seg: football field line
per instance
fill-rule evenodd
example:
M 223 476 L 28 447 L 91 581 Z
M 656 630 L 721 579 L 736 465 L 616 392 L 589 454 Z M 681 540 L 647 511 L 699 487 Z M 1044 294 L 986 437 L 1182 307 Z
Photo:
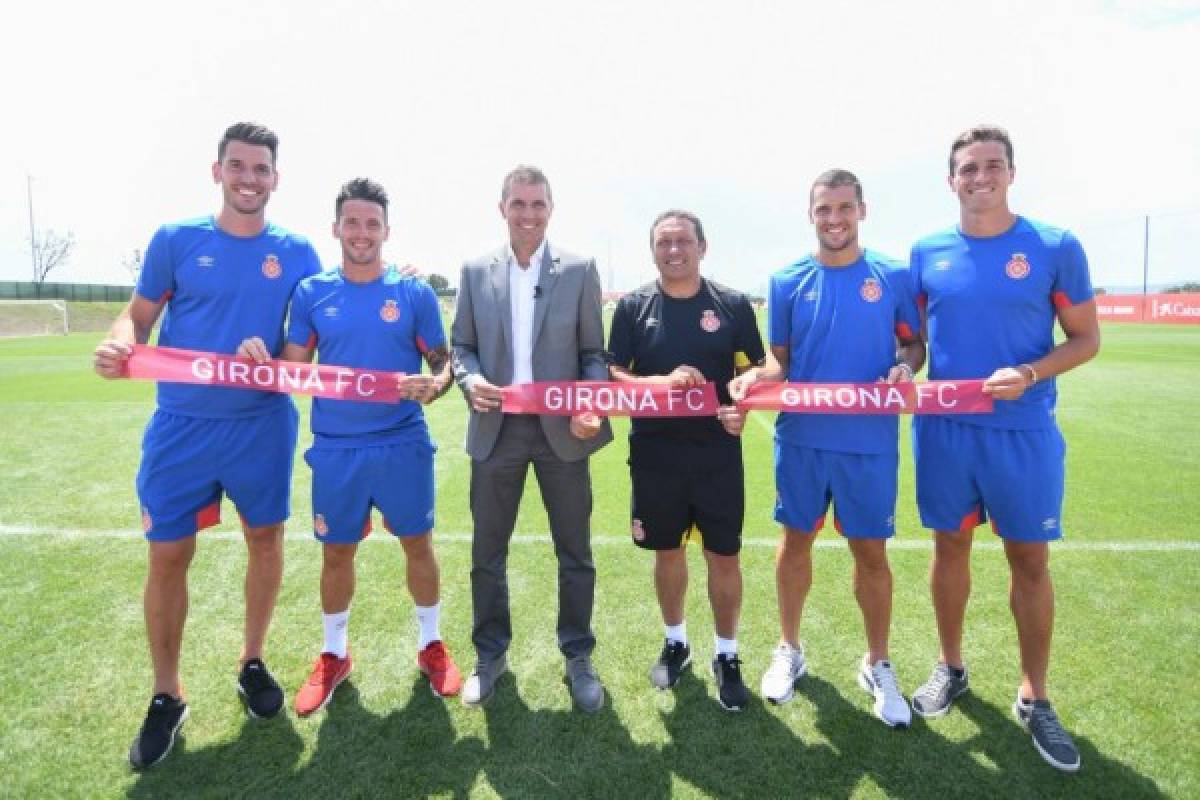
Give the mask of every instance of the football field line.
M 1153 553 L 1162 552 L 1200 552 L 1200 541 L 1110 540 L 1093 541 L 1065 540 L 1051 543 L 1052 551 L 1063 551 Z M 0 537 L 39 537 L 65 539 L 143 539 L 142 531 L 134 529 L 86 529 L 0 524 Z M 888 544 L 888 550 L 932 550 L 932 538 L 894 540 Z M 598 546 L 627 546 L 631 544 L 630 537 L 607 534 L 597 534 L 592 536 L 592 544 Z M 472 534 L 464 532 L 435 532 L 435 541 L 451 543 L 470 543 Z M 222 530 L 200 532 L 200 538 L 224 541 L 242 540 L 241 532 Z M 516 534 L 511 538 L 514 544 L 550 543 L 549 533 L 539 534 Z M 750 547 L 775 547 L 778 540 L 774 537 L 748 537 L 743 539 L 743 545 Z M 840 536 L 832 535 L 815 541 L 814 547 L 832 549 L 846 547 Z M 975 543 L 974 548 L 988 550 L 1001 550 L 1001 543 L 992 537 Z M 285 534 L 286 539 L 292 541 L 311 541 L 314 537 L 308 533 L 292 531 Z M 366 543 L 388 542 L 392 537 L 384 532 L 383 536 L 377 534 L 367 538 Z

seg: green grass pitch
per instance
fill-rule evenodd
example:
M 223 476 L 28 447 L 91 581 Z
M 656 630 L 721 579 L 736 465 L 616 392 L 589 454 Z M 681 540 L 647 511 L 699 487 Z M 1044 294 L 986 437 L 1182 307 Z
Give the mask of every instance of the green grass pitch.
M 833 532 L 823 533 L 802 631 L 811 667 L 791 703 L 777 708 L 757 700 L 741 715 L 720 710 L 707 664 L 713 648 L 702 561 L 695 551 L 688 614 L 696 658 L 674 693 L 651 690 L 646 673 L 662 641 L 647 555 L 629 544 L 625 424 L 617 422 L 618 440 L 594 458 L 597 666 L 609 692 L 604 710 L 593 716 L 572 712 L 554 639 L 555 566 L 535 483 L 530 482 L 509 562 L 516 632 L 507 676 L 486 711 L 473 711 L 433 698 L 414 667 L 415 629 L 399 546 L 377 533 L 363 546 L 350 630 L 357 670 L 323 714 L 261 722 L 246 719 L 234 692 L 235 661 L 240 643 L 244 554 L 228 504 L 223 526 L 202 534 L 194 567 L 182 670 L 193 712 L 178 747 L 160 767 L 141 775 L 130 772 L 124 756 L 148 703 L 149 675 L 140 599 L 145 560 L 133 489 L 141 432 L 153 406 L 151 384 L 102 381 L 89 371 L 96 334 L 0 340 L 0 465 L 0 594 L 5 614 L 0 630 L 0 795 L 8 797 L 802 797 L 1200 797 L 1200 751 L 1191 739 L 1200 716 L 1198 615 L 1200 611 L 1200 328 L 1109 325 L 1099 359 L 1060 380 L 1060 420 L 1068 441 L 1067 540 L 1052 551 L 1058 610 L 1051 678 L 1052 697 L 1082 751 L 1082 772 L 1064 776 L 1043 763 L 1008 711 L 1018 679 L 1015 635 L 1007 603 L 1007 569 L 990 531 L 979 529 L 966 643 L 973 690 L 946 718 L 893 732 L 874 719 L 853 675 L 864 645 L 846 549 Z M 461 449 L 466 411 L 456 391 L 428 409 L 438 454 L 438 549 L 443 575 L 443 632 L 464 670 L 470 667 L 468 462 Z M 747 682 L 755 693 L 777 635 L 774 591 L 770 416 L 758 413 L 746 430 L 748 502 L 741 648 Z M 309 537 L 308 470 L 297 460 L 284 585 L 269 642 L 268 661 L 290 695 L 304 679 L 321 640 L 317 584 L 320 549 Z M 905 421 L 897 537 L 891 550 L 896 589 L 891 653 L 906 694 L 925 678 L 938 650 L 925 576 L 931 549 L 915 513 Z

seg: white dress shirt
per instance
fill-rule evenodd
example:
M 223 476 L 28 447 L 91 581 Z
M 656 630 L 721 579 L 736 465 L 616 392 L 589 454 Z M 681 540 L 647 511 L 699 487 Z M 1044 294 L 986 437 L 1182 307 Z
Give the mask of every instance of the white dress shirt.
M 541 293 L 539 286 L 541 266 L 546 246 L 544 238 L 532 255 L 528 267 L 521 268 L 510 244 L 509 249 L 509 290 L 512 324 L 513 360 L 513 385 L 533 382 L 532 362 L 535 303 L 543 301 L 535 296 Z

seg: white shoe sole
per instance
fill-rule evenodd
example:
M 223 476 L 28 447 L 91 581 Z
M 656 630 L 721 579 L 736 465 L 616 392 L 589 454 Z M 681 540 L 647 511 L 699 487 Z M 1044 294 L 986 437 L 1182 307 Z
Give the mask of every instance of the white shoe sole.
M 660 691 L 667 691 L 673 688 L 677 684 L 680 677 L 682 677 L 683 671 L 691 665 L 692 661 L 693 660 L 690 651 L 688 655 L 680 666 L 679 671 L 679 675 L 676 679 L 675 683 L 672 683 L 665 686 L 660 686 L 654 682 L 652 675 L 651 677 L 651 683 L 652 687 Z
M 873 705 L 873 712 L 875 716 L 887 726 L 893 728 L 906 728 L 910 726 L 912 720 L 890 720 L 883 715 L 882 708 L 877 700 Z M 858 673 L 858 682 L 861 688 L 863 689 L 874 698 L 875 694 L 872 681 L 865 671 L 861 670 Z
M 951 709 L 955 700 L 963 695 L 969 690 L 969 686 L 967 686 L 951 696 L 947 705 L 939 710 L 926 712 L 918 708 L 914 702 L 910 699 L 909 705 L 916 714 L 926 719 L 939 719 L 945 716 Z

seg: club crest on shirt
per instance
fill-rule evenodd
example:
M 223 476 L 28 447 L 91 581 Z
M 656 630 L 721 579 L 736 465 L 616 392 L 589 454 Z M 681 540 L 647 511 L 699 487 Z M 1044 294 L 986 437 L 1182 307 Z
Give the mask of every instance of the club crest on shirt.
M 631 525 L 631 534 L 633 539 L 639 542 L 644 540 L 646 535 L 644 530 L 642 520 L 633 517 Z
M 1025 278 L 1030 272 L 1030 266 L 1025 254 L 1021 253 L 1014 253 L 1004 268 L 1006 273 L 1011 279 L 1018 280 Z
M 261 269 L 264 276 L 270 279 L 276 279 L 280 277 L 282 273 L 282 267 L 276 255 L 272 254 L 268 254 L 265 258 L 262 264 Z
M 324 536 L 328 535 L 329 531 L 327 524 L 323 515 L 318 513 L 314 517 L 314 531 L 319 536 Z
M 702 314 L 700 321 L 701 328 L 707 332 L 712 333 L 717 331 L 721 326 L 721 320 L 713 310 L 705 310 Z
M 395 299 L 387 299 L 379 312 L 382 320 L 389 323 L 394 323 L 399 319 L 400 313 Z
M 860 288 L 860 295 L 865 301 L 873 303 L 879 301 L 882 296 L 882 289 L 878 280 L 874 278 L 866 278 Z

